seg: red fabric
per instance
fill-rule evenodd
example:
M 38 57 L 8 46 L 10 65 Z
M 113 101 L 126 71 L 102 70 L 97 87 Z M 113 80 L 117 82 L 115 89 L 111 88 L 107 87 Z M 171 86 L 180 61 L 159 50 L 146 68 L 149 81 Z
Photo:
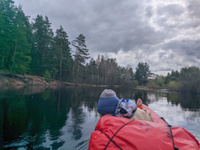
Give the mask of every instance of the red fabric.
M 166 125 L 166 122 L 159 117 L 156 113 L 147 106 L 145 105 L 143 105 L 144 109 L 146 109 L 148 114 L 149 113 L 150 113 L 155 123 L 163 124 Z
M 118 149 L 131 150 L 146 150 L 150 149 L 155 150 L 174 150 L 172 137 L 170 129 L 162 119 L 158 119 L 159 117 L 158 115 L 146 106 L 147 107 L 143 107 L 148 110 L 147 111 L 152 113 L 152 117 L 157 121 L 155 122 L 139 121 L 140 120 L 131 121 L 130 119 L 122 118 L 123 117 L 104 116 L 100 119 L 95 128 L 95 131 L 91 135 L 89 146 L 89 150 L 101 150 L 106 148 L 108 150 Z M 184 129 L 179 127 L 172 127 L 173 137 L 174 137 L 175 147 L 179 148 L 179 150 L 190 150 L 188 149 L 196 150 L 200 150 L 199 142 L 195 138 L 194 136 Z
M 189 132 L 185 129 L 181 127 L 171 127 L 174 139 L 175 147 L 179 148 L 179 150 L 191 150 L 189 149 L 194 150 L 200 150 L 200 144 L 194 136 Z M 149 114 L 150 112 L 155 122 L 161 124 L 166 124 L 166 122 L 161 119 L 160 118 L 155 112 L 148 107 L 149 106 L 144 105 L 144 107 L 147 111 Z
M 200 150 L 200 145 L 196 138 L 189 132 L 185 129 L 180 127 L 172 127 L 173 136 L 174 138 L 175 146 L 179 148 L 179 150 Z

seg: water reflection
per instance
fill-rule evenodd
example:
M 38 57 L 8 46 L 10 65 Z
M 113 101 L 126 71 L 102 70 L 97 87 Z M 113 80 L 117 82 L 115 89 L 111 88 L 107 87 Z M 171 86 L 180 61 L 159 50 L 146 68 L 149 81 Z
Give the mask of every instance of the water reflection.
M 82 106 L 87 106 L 87 112 L 96 112 L 96 106 L 99 94 L 101 89 L 97 90 L 93 88 L 68 88 L 64 89 L 53 90 L 47 89 L 40 93 L 39 94 L 37 90 L 35 94 L 31 94 L 25 90 L 24 94 L 20 88 L 20 92 L 14 91 L 5 91 L 1 93 L 0 104 L 1 112 L 0 119 L 1 117 L 0 125 L 2 128 L 0 134 L 1 142 L 1 148 L 4 146 L 5 149 L 25 147 L 23 148 L 37 148 L 35 149 L 50 148 L 57 149 L 62 146 L 66 142 L 65 139 L 61 139 L 62 135 L 67 133 L 75 141 L 79 140 L 83 134 L 83 126 L 86 116 L 86 112 L 84 112 Z M 63 126 L 67 126 L 67 131 L 62 132 Z M 94 116 L 98 117 L 97 112 Z M 94 128 L 90 129 L 93 130 Z
M 0 125 L 3 127 L 4 131 L 2 136 L 4 145 L 9 149 L 12 147 L 21 147 L 21 146 L 29 148 L 42 148 L 45 140 L 47 133 L 49 134 L 50 140 L 55 141 L 61 136 L 62 132 L 60 131 L 65 124 L 67 118 L 66 114 L 70 111 L 70 105 L 67 100 L 62 100 L 62 96 L 64 99 L 69 94 L 61 91 L 52 91 L 47 89 L 42 93 L 38 94 L 26 95 L 15 95 L 11 93 L 14 96 L 9 96 L 9 98 L 4 98 L 0 100 L 3 112 L 3 120 Z M 56 143 L 56 145 L 62 146 L 63 142 L 64 141 L 60 141 L 62 142 Z M 52 145 L 55 145 L 53 142 Z M 8 144 L 13 143 L 10 145 Z
M 181 93 L 176 94 L 178 93 L 174 94 L 169 94 L 168 96 L 168 100 L 172 102 L 172 104 L 174 104 L 178 105 L 180 103 L 182 108 L 191 110 L 195 110 L 193 111 L 200 109 L 200 95 L 198 94 Z
M 104 88 L 89 88 L 73 87 L 75 88 L 49 89 L 43 89 L 40 94 L 37 88 L 37 91 L 24 89 L 24 93 L 21 88 L 19 91 L 15 90 L 0 91 L 0 149 L 22 148 L 29 149 L 87 149 L 90 136 L 99 118 L 96 108 L 99 96 Z M 163 114 L 169 110 L 176 114 L 181 113 L 183 116 L 178 120 L 174 120 L 168 116 L 170 121 L 173 123 L 173 121 L 181 124 L 179 120 L 184 119 L 191 120 L 195 123 L 188 127 L 200 134 L 199 130 L 196 124 L 200 122 L 200 95 L 186 95 L 178 93 L 171 93 L 160 91 L 145 91 L 123 88 L 112 88 L 116 91 L 118 98 L 129 98 L 133 99 L 142 98 L 145 104 L 150 105 L 156 109 L 159 107 Z

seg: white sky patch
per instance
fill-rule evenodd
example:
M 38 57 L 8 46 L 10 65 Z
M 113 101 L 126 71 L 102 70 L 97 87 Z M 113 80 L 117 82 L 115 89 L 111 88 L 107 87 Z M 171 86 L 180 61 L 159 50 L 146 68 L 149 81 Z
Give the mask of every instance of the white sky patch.
M 184 1 L 186 0 L 153 0 L 154 2 L 154 3 L 158 4 L 162 4 L 166 5 L 171 4 L 180 4 L 184 5 Z
M 120 66 L 127 67 L 127 65 L 131 65 L 134 69 L 136 67 L 133 65 L 137 63 L 135 58 L 136 56 L 136 54 L 135 53 L 131 51 L 125 52 L 122 50 L 120 50 L 116 53 L 107 53 L 110 58 L 116 58 L 117 60 L 117 62 Z

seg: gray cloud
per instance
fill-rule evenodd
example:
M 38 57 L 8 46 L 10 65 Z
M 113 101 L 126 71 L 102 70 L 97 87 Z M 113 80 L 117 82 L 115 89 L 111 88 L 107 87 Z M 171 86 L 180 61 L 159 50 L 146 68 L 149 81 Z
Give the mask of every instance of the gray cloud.
M 199 10 L 200 6 L 200 1 L 196 0 L 191 0 L 189 1 L 188 2 L 188 7 L 187 7 L 189 12 L 191 16 L 191 17 L 195 17 L 199 19 L 200 15 L 200 8 Z
M 135 67 L 139 61 L 143 61 L 149 63 L 151 70 L 155 73 L 166 73 L 166 71 L 176 70 L 189 65 L 200 65 L 200 9 L 200 2 L 197 0 L 182 0 L 173 1 L 169 0 L 136 1 L 128 0 L 124 1 L 118 0 L 103 0 L 99 1 L 91 0 L 81 0 L 77 1 L 63 0 L 52 1 L 46 0 L 15 0 L 17 4 L 21 4 L 25 14 L 35 18 L 37 14 L 46 15 L 52 23 L 52 27 L 55 31 L 61 24 L 68 35 L 71 41 L 81 33 L 83 33 L 86 37 L 86 43 L 93 57 L 97 57 L 97 54 L 103 54 L 110 53 L 108 55 L 117 57 L 122 66 L 126 66 L 130 64 Z
M 153 16 L 153 8 L 151 6 L 147 6 L 149 7 L 146 7 L 145 12 L 146 17 L 150 18 L 151 17 Z
M 178 53 L 183 55 L 184 56 L 182 57 L 187 56 L 187 59 L 189 55 L 190 56 L 194 58 L 200 59 L 200 39 L 196 40 L 186 39 L 182 39 L 184 40 L 175 40 L 168 43 L 163 46 L 163 48 L 168 49 L 170 49 Z
M 157 14 L 161 16 L 163 15 L 171 18 L 182 15 L 184 12 L 184 7 L 179 4 L 171 4 L 167 5 L 161 5 L 161 6 L 157 8 Z

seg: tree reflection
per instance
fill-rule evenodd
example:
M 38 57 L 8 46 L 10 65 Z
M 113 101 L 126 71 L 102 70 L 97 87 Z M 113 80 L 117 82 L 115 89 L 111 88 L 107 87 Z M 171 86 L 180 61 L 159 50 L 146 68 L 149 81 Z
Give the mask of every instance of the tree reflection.
M 72 133 L 72 138 L 75 140 L 79 140 L 82 136 L 82 128 L 81 126 L 84 122 L 85 116 L 81 108 L 72 108 L 72 123 L 69 128 L 69 132 Z
M 71 105 L 72 107 L 71 112 L 72 116 L 71 114 L 71 120 L 72 124 L 69 127 L 69 133 L 73 134 L 72 135 L 72 138 L 75 140 L 79 140 L 82 136 L 82 129 L 81 125 L 83 124 L 85 119 L 85 115 L 82 108 L 81 108 L 83 103 L 86 99 L 87 92 L 86 94 L 83 88 L 76 88 L 78 89 L 74 89 L 71 96 Z
M 174 104 L 178 105 L 180 102 L 181 107 L 185 109 L 188 109 L 192 111 L 195 111 L 200 109 L 200 94 L 183 93 L 169 93 L 168 96 L 168 100 L 172 102 L 172 104 Z
M 14 147 L 19 147 L 18 143 L 23 142 L 20 144 L 31 149 L 38 146 L 41 148 L 44 146 L 41 146 L 45 141 L 47 133 L 49 132 L 49 137 L 53 142 L 52 147 L 61 146 L 64 144 L 64 141 L 58 141 L 59 137 L 63 134 L 61 130 L 65 123 L 67 119 L 67 114 L 70 109 L 70 103 L 69 99 L 71 94 L 64 91 L 57 90 L 53 91 L 47 89 L 46 91 L 40 94 L 35 94 L 26 96 L 20 95 L 14 95 L 0 100 L 2 108 L 2 113 L 1 117 L 3 121 L 0 122 L 2 126 L 2 131 L 4 132 L 0 134 L 3 139 L 4 143 L 8 148 Z M 17 144 L 13 144 L 9 147 L 9 143 L 16 143 Z
M 5 143 L 7 143 L 7 141 L 11 141 L 16 139 L 17 138 L 24 132 L 25 132 L 28 125 L 28 116 L 26 115 L 27 113 L 26 100 L 20 96 L 14 96 L 16 97 L 7 99 L 0 100 L 3 102 L 2 115 L 2 120 L 3 136 L 2 134 Z

